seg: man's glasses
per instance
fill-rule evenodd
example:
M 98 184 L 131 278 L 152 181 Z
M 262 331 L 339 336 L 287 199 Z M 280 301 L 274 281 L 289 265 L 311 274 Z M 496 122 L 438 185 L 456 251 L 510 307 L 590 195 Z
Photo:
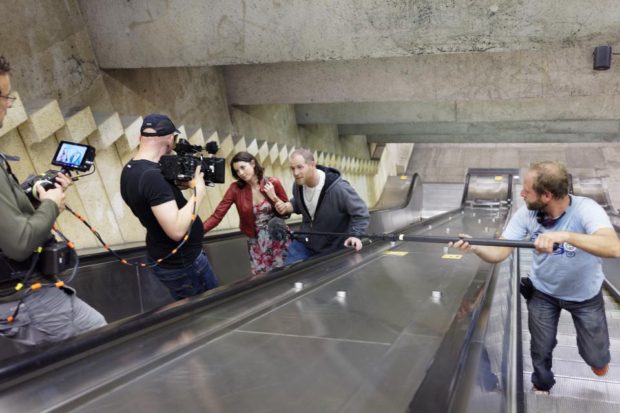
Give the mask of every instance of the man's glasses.
M 17 98 L 17 97 L 9 95 L 1 95 L 0 93 L 0 98 L 3 98 L 8 100 L 9 101 L 14 102 Z

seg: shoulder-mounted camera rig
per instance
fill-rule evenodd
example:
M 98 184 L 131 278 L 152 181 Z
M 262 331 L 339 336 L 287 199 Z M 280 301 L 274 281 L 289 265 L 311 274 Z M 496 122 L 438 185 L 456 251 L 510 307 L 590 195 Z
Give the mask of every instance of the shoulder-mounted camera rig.
M 216 142 L 208 142 L 204 148 L 199 145 L 192 145 L 185 139 L 179 139 L 175 146 L 176 155 L 165 155 L 160 158 L 159 165 L 166 180 L 177 182 L 186 182 L 193 179 L 195 171 L 198 165 L 202 166 L 205 184 L 210 185 L 225 182 L 225 159 L 213 156 L 218 152 L 219 148 Z M 204 150 L 212 156 L 207 157 L 201 155 Z

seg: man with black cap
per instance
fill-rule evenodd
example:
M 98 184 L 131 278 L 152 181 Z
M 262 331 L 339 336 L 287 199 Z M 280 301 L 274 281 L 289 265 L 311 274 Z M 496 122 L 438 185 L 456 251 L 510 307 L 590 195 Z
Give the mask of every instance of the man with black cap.
M 202 220 L 193 213 L 203 200 L 206 192 L 203 174 L 198 166 L 194 175 L 195 197 L 186 200 L 179 188 L 164 178 L 158 165 L 160 158 L 172 151 L 176 135 L 180 133 L 168 117 L 160 114 L 151 114 L 145 117 L 141 129 L 140 145 L 135 157 L 124 166 L 121 178 L 121 196 L 146 229 L 146 246 L 152 271 L 169 290 L 172 296 L 177 300 L 198 294 L 218 286 L 218 281 L 202 248 Z

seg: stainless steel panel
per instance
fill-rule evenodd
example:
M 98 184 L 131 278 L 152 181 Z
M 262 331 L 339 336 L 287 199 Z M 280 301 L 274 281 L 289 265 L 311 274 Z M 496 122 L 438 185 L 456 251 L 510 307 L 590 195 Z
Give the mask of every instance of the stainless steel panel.
M 401 334 L 370 374 L 366 376 L 357 390 L 342 407 L 339 411 L 343 413 L 374 412 L 405 412 L 411 399 L 411 390 L 419 387 L 436 351 L 440 344 L 440 338 L 430 336 Z
M 475 259 L 465 260 L 456 268 L 454 264 L 435 255 L 412 253 L 402 257 L 384 256 L 325 286 L 254 321 L 243 327 L 243 331 L 255 331 L 378 342 L 391 342 L 405 329 L 407 333 L 434 335 L 443 334 L 453 317 L 454 312 L 461 302 L 465 287 L 469 284 L 479 263 Z M 432 290 L 442 290 L 443 298 L 438 304 L 431 301 Z M 346 292 L 346 298 L 337 297 L 338 290 Z M 430 309 L 434 315 L 427 315 Z
M 607 212 L 618 212 L 612 205 L 607 183 L 605 177 L 584 177 L 572 176 L 573 190 L 573 194 L 591 198 L 604 208 Z
M 616 259 L 603 259 L 603 271 L 606 277 L 607 282 L 609 282 L 615 289 L 620 291 L 620 260 Z
M 370 373 L 373 367 L 384 355 L 390 347 L 383 344 L 354 342 L 325 339 L 309 339 L 301 337 L 234 332 L 156 369 L 76 409 L 77 412 L 136 412 L 149 411 L 172 412 L 203 412 L 208 411 L 233 412 L 337 412 Z
M 459 208 L 463 194 L 464 185 L 462 183 L 458 184 L 434 183 L 429 183 L 425 182 L 423 185 L 423 204 L 421 214 L 423 218 L 426 218 Z
M 20 405 L 24 411 L 52 408 L 80 411 L 211 411 L 376 411 L 377 406 L 386 411 L 402 411 L 402 407 L 415 393 L 442 341 L 445 331 L 462 308 L 463 295 L 481 264 L 476 257 L 469 255 L 458 261 L 442 260 L 443 245 L 400 243 L 374 243 L 358 253 L 318 261 L 285 278 L 260 286 L 250 298 L 248 293 L 221 302 L 209 309 L 187 314 L 182 319 L 110 344 L 107 348 L 76 362 L 57 367 L 53 374 L 30 380 L 27 387 L 18 387 L 3 395 L 0 407 Z M 435 221 L 426 233 L 463 229 L 477 236 L 501 224 L 492 220 L 497 211 L 467 212 Z M 383 255 L 387 249 L 410 252 L 403 257 Z M 303 279 L 307 286 L 297 293 L 291 283 Z M 444 293 L 440 300 L 431 300 L 432 290 Z M 346 291 L 345 297 L 339 297 L 338 291 Z

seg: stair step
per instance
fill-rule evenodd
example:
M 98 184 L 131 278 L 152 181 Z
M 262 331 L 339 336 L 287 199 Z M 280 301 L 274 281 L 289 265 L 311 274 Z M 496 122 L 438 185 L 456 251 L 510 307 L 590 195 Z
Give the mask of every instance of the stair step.
M 558 345 L 567 346 L 576 346 L 576 336 L 574 335 L 557 334 L 557 339 Z M 620 338 L 610 337 L 610 350 L 616 351 L 620 351 Z M 530 335 L 529 331 L 525 328 L 522 332 L 524 348 L 529 349 Z M 527 347 L 524 346 L 527 344 Z
M 608 324 L 610 330 L 617 325 L 620 320 L 620 311 L 606 309 L 606 316 Z M 559 321 L 559 325 L 568 324 L 573 325 L 573 321 L 571 315 L 566 311 L 562 311 L 560 317 Z M 527 322 L 529 314 L 528 310 L 522 310 L 521 315 L 523 322 L 525 327 L 527 327 Z
M 558 334 L 571 335 L 576 335 L 576 330 L 571 318 L 564 321 L 560 321 L 558 325 Z M 612 319 L 608 318 L 607 320 L 609 333 L 611 339 L 615 338 L 620 340 L 620 320 L 616 319 Z M 527 322 L 527 318 L 524 318 L 523 326 L 522 327 L 524 332 L 528 330 Z
M 570 401 L 566 410 L 550 410 L 560 412 L 570 412 L 575 411 L 592 413 L 592 409 L 588 408 L 581 410 L 576 410 L 572 403 L 579 403 L 579 401 L 596 404 L 597 401 L 603 405 L 608 403 L 614 405 L 617 410 L 620 406 L 620 382 L 607 381 L 603 380 L 592 380 L 556 375 L 556 383 L 551 390 L 550 395 L 535 395 L 528 391 L 526 393 L 528 404 L 528 411 L 544 411 L 537 405 L 534 410 L 530 404 L 530 396 L 536 396 L 536 403 L 540 402 L 539 398 L 550 398 L 549 403 L 558 403 L 563 400 Z M 530 374 L 524 374 L 524 387 L 531 390 L 531 381 Z
M 555 347 L 553 354 L 553 361 L 557 360 L 576 361 L 585 364 L 578 352 L 576 345 L 565 346 L 563 345 L 559 345 Z M 620 371 L 620 350 L 616 350 L 610 349 L 611 356 L 611 360 L 610 365 L 613 369 L 615 365 Z M 530 345 L 529 341 L 523 343 L 523 359 L 525 364 L 526 359 L 531 359 L 530 354 Z
M 63 127 L 55 133 L 59 140 L 68 141 L 78 143 L 85 139 L 97 129 L 97 126 L 91 110 L 89 106 L 81 108 L 72 108 L 63 111 L 63 115 L 65 118 Z
M 124 133 L 122 137 L 118 142 L 118 144 L 125 147 L 127 151 L 131 151 L 138 147 L 140 136 L 140 129 L 144 119 L 140 116 L 121 116 L 120 118 Z
M 125 130 L 120 117 L 118 113 L 114 112 L 97 112 L 93 114 L 98 129 L 89 137 L 89 142 L 98 149 L 104 149 L 109 147 L 123 135 Z
M 608 373 L 602 377 L 596 376 L 588 365 L 577 355 L 578 359 L 569 360 L 557 358 L 554 352 L 553 365 L 552 369 L 555 375 L 564 377 L 579 378 L 590 380 L 606 381 L 611 382 L 620 383 L 620 364 L 610 363 L 610 368 Z M 533 370 L 531 358 L 529 355 L 524 354 L 523 361 L 523 373 L 531 374 Z
M 555 396 L 559 382 L 552 390 L 551 395 L 540 395 L 529 392 L 526 393 L 526 403 L 528 412 L 563 413 L 577 412 L 600 413 L 615 413 L 620 411 L 620 403 L 597 400 L 575 398 L 571 397 L 559 397 Z
M 64 126 L 65 121 L 57 100 L 38 100 L 27 106 L 25 105 L 28 116 L 27 121 L 19 125 L 18 129 L 26 145 L 31 146 L 32 144 L 41 142 L 46 139 Z

